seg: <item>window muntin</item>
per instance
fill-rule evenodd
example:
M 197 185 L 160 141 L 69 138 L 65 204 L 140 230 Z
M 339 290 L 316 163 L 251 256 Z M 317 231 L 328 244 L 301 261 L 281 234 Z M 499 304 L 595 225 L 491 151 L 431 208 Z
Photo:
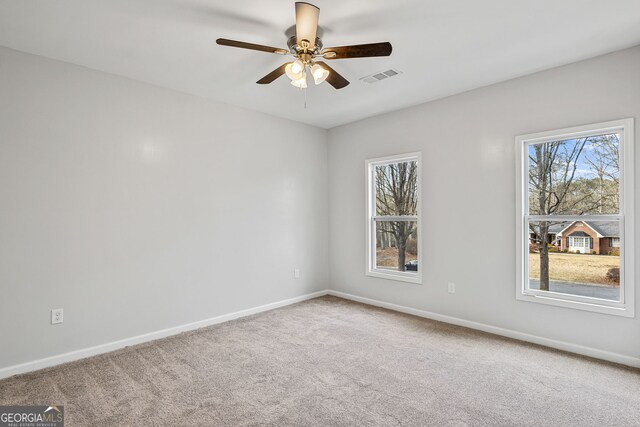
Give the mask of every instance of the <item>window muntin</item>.
M 420 153 L 406 154 L 367 161 L 367 184 L 368 196 L 367 219 L 367 274 L 374 276 L 415 283 L 421 283 L 420 252 Z
M 521 181 L 520 201 L 518 251 L 518 299 L 628 316 L 633 316 L 633 267 L 632 256 L 631 239 L 625 239 L 625 232 L 630 232 L 629 221 L 632 216 L 632 132 L 633 124 L 632 119 L 589 126 L 518 137 L 517 164 Z M 619 247 L 612 246 L 615 238 Z

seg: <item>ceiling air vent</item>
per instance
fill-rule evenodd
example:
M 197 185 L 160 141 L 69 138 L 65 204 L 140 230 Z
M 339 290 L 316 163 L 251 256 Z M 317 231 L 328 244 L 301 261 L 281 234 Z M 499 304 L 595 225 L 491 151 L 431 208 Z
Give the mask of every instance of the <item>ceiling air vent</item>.
M 402 73 L 395 69 L 388 69 L 388 70 L 380 72 L 375 73 L 358 79 L 367 83 L 375 83 L 398 75 Z

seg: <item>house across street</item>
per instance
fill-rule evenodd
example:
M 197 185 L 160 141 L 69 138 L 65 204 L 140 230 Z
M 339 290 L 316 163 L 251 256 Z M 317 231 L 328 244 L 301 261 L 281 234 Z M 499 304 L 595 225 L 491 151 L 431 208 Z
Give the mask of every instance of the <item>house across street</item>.
M 572 221 L 552 224 L 549 228 L 549 232 L 546 241 L 552 245 L 559 251 L 564 251 L 584 253 L 593 253 L 601 255 L 618 255 L 620 250 L 620 229 L 618 221 Z M 530 242 L 538 241 L 537 236 L 531 231 L 530 236 Z

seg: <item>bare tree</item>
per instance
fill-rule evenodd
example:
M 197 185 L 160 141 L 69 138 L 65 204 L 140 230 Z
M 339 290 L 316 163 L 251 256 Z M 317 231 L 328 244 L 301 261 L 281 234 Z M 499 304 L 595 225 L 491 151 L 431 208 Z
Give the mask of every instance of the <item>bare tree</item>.
M 591 139 L 591 145 L 593 148 L 587 157 L 586 161 L 599 171 L 601 170 L 604 176 L 617 184 L 619 181 L 619 138 L 617 134 L 608 134 L 600 136 Z
M 598 177 L 598 213 L 610 213 L 617 212 L 619 208 L 619 139 L 617 134 L 608 134 L 592 138 L 590 152 L 586 157 L 586 161 L 594 171 Z
M 588 138 L 581 138 L 574 141 L 559 141 L 533 145 L 533 152 L 529 156 L 529 166 L 530 214 L 539 215 L 548 215 L 565 213 L 566 206 L 565 202 L 571 190 L 571 185 L 575 178 L 579 160 Z M 540 290 L 549 290 L 549 257 L 547 236 L 551 225 L 549 221 L 530 222 L 530 228 L 536 236 L 539 244 L 540 266 Z
M 376 205 L 377 215 L 386 216 L 396 216 L 417 215 L 417 162 L 403 162 L 376 167 Z M 398 252 L 398 270 L 405 271 L 406 249 L 407 240 L 416 228 L 416 223 L 411 221 L 405 221 L 393 220 L 382 226 L 379 231 L 390 233 L 393 235 Z

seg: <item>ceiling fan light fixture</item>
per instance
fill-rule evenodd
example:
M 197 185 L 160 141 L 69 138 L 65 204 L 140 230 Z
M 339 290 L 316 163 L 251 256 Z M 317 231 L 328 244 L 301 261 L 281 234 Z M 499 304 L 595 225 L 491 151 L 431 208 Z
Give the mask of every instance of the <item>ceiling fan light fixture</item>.
M 291 81 L 291 84 L 296 87 L 302 89 L 306 89 L 307 87 L 307 76 L 306 72 L 303 72 L 301 77 L 297 79 Z
M 314 79 L 315 84 L 318 85 L 325 81 L 329 74 L 329 71 L 324 68 L 318 64 L 314 64 L 311 68 L 311 72 Z
M 307 2 L 297 1 L 295 5 L 295 35 L 290 33 L 288 29 L 285 33 L 288 37 L 287 44 L 288 50 L 275 47 L 221 38 L 215 41 L 219 45 L 264 52 L 274 54 L 289 54 L 293 56 L 292 62 L 286 62 L 260 79 L 256 83 L 262 85 L 270 84 L 283 75 L 287 75 L 294 87 L 301 88 L 307 88 L 307 71 L 311 73 L 314 83 L 318 85 L 325 81 L 335 89 L 341 89 L 349 85 L 349 81 L 325 62 L 319 60 L 316 64 L 314 60 L 320 58 L 331 60 L 354 58 L 382 57 L 391 55 L 392 49 L 391 43 L 385 42 L 340 46 L 325 48 L 321 39 L 322 33 L 318 28 L 319 8 Z
M 305 67 L 301 60 L 297 60 L 292 63 L 288 64 L 285 69 L 286 75 L 293 81 L 297 80 L 301 78 L 305 72 Z

